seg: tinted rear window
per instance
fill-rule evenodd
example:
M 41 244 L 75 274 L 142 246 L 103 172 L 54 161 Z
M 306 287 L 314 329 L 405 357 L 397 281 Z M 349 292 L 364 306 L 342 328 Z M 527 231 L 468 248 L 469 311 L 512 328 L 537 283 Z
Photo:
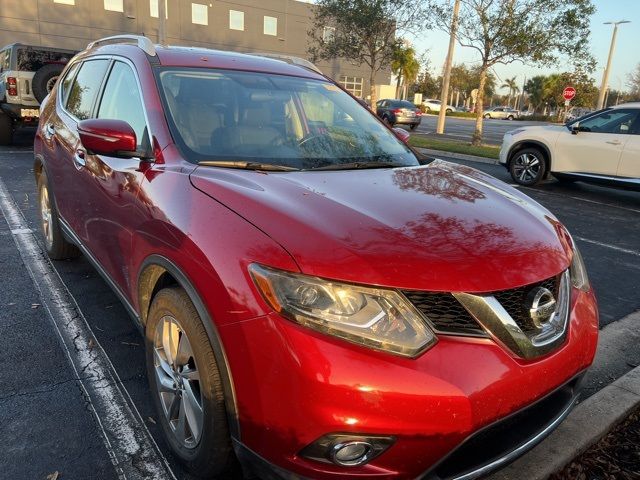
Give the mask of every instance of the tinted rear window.
M 65 64 L 75 55 L 71 52 L 52 51 L 29 47 L 23 47 L 18 49 L 17 64 L 17 70 L 26 71 L 37 71 L 45 65 L 52 63 L 58 63 Z
M 415 109 L 416 107 L 411 103 L 407 101 L 397 101 L 399 102 L 394 102 L 393 106 L 399 108 L 406 108 Z

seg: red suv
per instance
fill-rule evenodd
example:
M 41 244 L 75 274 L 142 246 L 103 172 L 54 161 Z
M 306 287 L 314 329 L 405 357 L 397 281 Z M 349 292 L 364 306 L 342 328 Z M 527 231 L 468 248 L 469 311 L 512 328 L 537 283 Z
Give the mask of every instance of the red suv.
M 94 264 L 145 332 L 149 381 L 163 430 L 173 451 L 196 475 L 211 476 L 226 473 L 235 455 L 246 469 L 266 478 L 474 478 L 507 463 L 541 440 L 564 418 L 575 403 L 583 374 L 594 358 L 598 327 L 597 306 L 579 253 L 566 229 L 551 213 L 515 189 L 473 169 L 438 161 L 421 166 L 413 152 L 367 109 L 330 79 L 301 63 L 204 49 L 155 46 L 143 37 L 99 40 L 73 59 L 44 105 L 35 144 L 35 168 L 46 249 L 54 260 L 82 253 Z

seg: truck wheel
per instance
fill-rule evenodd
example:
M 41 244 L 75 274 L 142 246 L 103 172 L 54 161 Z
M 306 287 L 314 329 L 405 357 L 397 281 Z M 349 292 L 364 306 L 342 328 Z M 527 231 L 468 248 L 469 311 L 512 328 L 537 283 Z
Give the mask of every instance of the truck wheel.
M 5 114 L 0 113 L 0 146 L 6 146 L 11 145 L 13 140 L 13 122 L 11 118 Z
M 41 103 L 53 88 L 58 78 L 64 69 L 64 65 L 56 64 L 48 64 L 36 71 L 32 80 L 32 88 L 35 98 Z

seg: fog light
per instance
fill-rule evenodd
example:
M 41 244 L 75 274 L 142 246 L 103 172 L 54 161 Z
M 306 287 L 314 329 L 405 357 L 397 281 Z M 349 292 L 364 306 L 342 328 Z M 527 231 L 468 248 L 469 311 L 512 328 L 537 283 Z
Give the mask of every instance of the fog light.
M 356 441 L 351 442 L 341 443 L 334 446 L 331 455 L 331 459 L 334 463 L 345 466 L 354 466 L 363 464 L 367 462 L 372 451 L 372 445 L 366 442 Z
M 352 467 L 364 465 L 381 454 L 394 444 L 396 438 L 391 436 L 336 434 L 326 434 L 307 446 L 300 452 L 300 456 L 321 462 L 334 464 L 345 467 Z

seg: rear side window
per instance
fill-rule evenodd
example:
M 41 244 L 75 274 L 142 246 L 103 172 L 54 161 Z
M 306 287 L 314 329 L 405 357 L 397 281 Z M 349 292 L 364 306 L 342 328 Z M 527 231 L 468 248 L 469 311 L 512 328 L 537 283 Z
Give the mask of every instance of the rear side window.
M 60 102 L 65 105 L 71 85 L 73 81 L 79 66 L 79 63 L 76 63 L 70 67 L 65 76 L 63 81 L 60 84 L 60 89 L 59 94 Z
M 398 101 L 400 102 L 395 102 L 394 107 L 399 108 L 408 108 L 413 109 L 415 108 L 414 104 L 411 103 L 407 101 Z
M 90 118 L 93 106 L 108 65 L 108 60 L 101 60 L 95 60 L 85 61 L 82 65 L 73 83 L 66 102 L 66 110 L 79 120 L 84 120 Z
M 141 96 L 135 76 L 131 68 L 122 62 L 116 62 L 109 75 L 104 91 L 98 113 L 98 118 L 121 120 L 128 122 L 135 131 L 139 150 L 148 151 L 150 147 L 148 131 Z
M 46 50 L 28 47 L 23 47 L 18 49 L 17 60 L 17 70 L 26 71 L 36 71 L 48 64 L 55 63 L 66 64 L 72 58 L 74 54 L 69 52 L 62 52 Z

